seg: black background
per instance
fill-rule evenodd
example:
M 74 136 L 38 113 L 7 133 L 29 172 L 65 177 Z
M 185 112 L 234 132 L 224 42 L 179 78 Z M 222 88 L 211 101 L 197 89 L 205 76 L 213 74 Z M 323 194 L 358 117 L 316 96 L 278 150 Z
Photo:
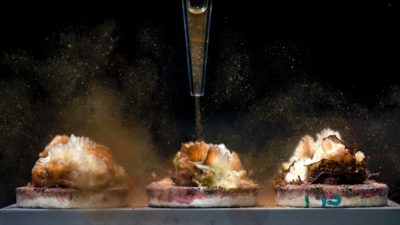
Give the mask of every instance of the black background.
M 312 135 L 325 127 L 331 127 L 345 133 L 344 138 L 370 155 L 372 171 L 382 173 L 378 179 L 391 185 L 391 198 L 399 200 L 399 170 L 397 163 L 388 160 L 400 159 L 399 147 L 400 141 L 398 130 L 400 121 L 398 92 L 399 76 L 398 28 L 400 24 L 394 19 L 399 7 L 389 1 L 360 2 L 354 1 L 275 1 L 267 2 L 214 0 L 210 38 L 208 71 L 205 95 L 202 99 L 202 108 L 205 139 L 215 142 L 223 142 L 245 153 L 247 148 L 262 152 L 267 147 L 265 165 L 273 158 L 279 163 L 285 161 L 301 136 L 306 133 Z M 0 207 L 14 202 L 14 188 L 27 183 L 36 155 L 56 133 L 76 133 L 90 136 L 72 125 L 48 125 L 61 123 L 54 111 L 60 111 L 69 102 L 59 103 L 53 108 L 52 92 L 36 78 L 33 68 L 18 70 L 27 66 L 9 59 L 10 55 L 23 55 L 44 63 L 62 44 L 57 41 L 60 33 L 71 33 L 78 36 L 91 30 L 100 24 L 112 21 L 118 38 L 112 61 L 123 62 L 115 66 L 107 64 L 106 76 L 95 78 L 113 84 L 112 88 L 123 88 L 125 80 L 115 72 L 120 64 L 124 66 L 144 58 L 152 62 L 151 67 L 163 82 L 158 86 L 163 94 L 152 92 L 152 101 L 160 103 L 149 106 L 146 110 L 159 112 L 159 105 L 167 105 L 169 117 L 164 118 L 156 113 L 152 119 L 146 113 L 135 113 L 136 106 L 127 104 L 123 111 L 126 118 L 130 115 L 140 119 L 150 131 L 151 139 L 161 155 L 168 157 L 176 150 L 180 143 L 194 138 L 194 114 L 193 98 L 189 96 L 189 90 L 186 72 L 183 26 L 180 1 L 143 1 L 127 5 L 109 2 L 86 6 L 69 3 L 38 5 L 15 5 L 2 8 L 0 15 L 1 38 L 0 47 L 0 74 L 3 88 L 12 84 L 29 96 L 29 109 L 16 107 L 16 102 L 7 100 L 3 90 L 1 98 L 2 115 L 0 145 L 1 178 L 0 193 Z M 157 45 L 148 45 L 140 40 L 143 30 L 149 31 L 150 42 Z M 275 112 L 273 108 L 281 103 L 280 99 L 289 99 L 282 111 Z M 267 113 L 265 117 L 257 113 L 259 109 L 269 107 L 273 113 Z M 70 95 L 79 95 L 84 92 L 86 87 L 76 88 Z M 282 154 L 278 146 L 290 140 Z M 8 130 L 16 124 L 20 126 L 12 134 Z M 281 139 L 278 143 L 267 142 L 273 139 Z M 330 120 L 331 116 L 342 122 Z

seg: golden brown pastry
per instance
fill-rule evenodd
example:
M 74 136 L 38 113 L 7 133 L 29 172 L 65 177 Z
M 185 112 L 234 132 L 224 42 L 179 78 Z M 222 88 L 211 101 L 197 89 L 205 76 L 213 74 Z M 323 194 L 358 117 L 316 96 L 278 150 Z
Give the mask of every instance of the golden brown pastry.
M 66 187 L 84 189 L 97 189 L 112 186 L 118 182 L 122 181 L 126 175 L 124 169 L 113 162 L 113 159 L 109 148 L 103 145 L 98 144 L 85 137 L 77 137 L 73 135 L 70 137 L 63 135 L 59 135 L 54 138 L 39 155 L 39 158 L 32 170 L 32 182 L 34 186 L 41 187 Z

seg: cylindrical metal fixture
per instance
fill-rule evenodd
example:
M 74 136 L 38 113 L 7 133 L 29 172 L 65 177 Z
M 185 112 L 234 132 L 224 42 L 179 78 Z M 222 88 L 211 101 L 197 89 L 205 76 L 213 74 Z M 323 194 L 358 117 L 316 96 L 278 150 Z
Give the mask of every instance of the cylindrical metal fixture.
M 210 25 L 212 4 L 212 0 L 182 0 L 184 24 L 185 38 L 187 58 L 190 92 L 192 96 L 203 96 L 205 83 L 207 58 L 208 40 Z

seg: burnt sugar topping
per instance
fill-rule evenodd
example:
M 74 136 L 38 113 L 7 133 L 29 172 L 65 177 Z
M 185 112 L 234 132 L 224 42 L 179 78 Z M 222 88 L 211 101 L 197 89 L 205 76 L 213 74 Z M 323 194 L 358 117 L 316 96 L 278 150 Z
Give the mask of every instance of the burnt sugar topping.
M 289 184 L 362 184 L 369 178 L 370 174 L 366 165 L 366 161 L 364 153 L 353 148 L 345 144 L 341 139 L 341 135 L 336 131 L 327 128 L 317 135 L 316 141 L 310 136 L 304 136 L 296 148 L 290 160 L 282 165 L 282 171 L 275 180 L 274 187 L 280 187 Z

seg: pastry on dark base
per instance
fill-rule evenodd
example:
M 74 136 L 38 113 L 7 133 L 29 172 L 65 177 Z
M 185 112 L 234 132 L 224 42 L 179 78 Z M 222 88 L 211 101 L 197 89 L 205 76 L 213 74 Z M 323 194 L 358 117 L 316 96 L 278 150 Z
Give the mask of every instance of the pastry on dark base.
M 154 182 L 147 186 L 146 190 L 149 201 L 149 206 L 154 207 L 250 207 L 256 205 L 256 197 L 258 193 L 258 188 L 253 188 L 233 190 L 225 190 L 221 188 L 212 189 L 205 187 L 194 187 L 176 186 L 173 184 L 167 184 L 164 182 Z
M 338 185 L 316 184 L 288 185 L 278 188 L 277 189 L 277 205 L 283 207 L 339 207 L 367 207 L 386 206 L 388 203 L 388 188 L 386 184 L 380 183 L 368 183 L 370 184 Z
M 116 187 L 97 190 L 82 190 L 70 188 L 49 188 L 31 187 L 28 186 L 24 187 L 20 187 L 16 189 L 16 203 L 17 207 L 34 208 L 109 208 L 126 207 L 128 202 L 127 201 L 128 189 L 125 187 Z

